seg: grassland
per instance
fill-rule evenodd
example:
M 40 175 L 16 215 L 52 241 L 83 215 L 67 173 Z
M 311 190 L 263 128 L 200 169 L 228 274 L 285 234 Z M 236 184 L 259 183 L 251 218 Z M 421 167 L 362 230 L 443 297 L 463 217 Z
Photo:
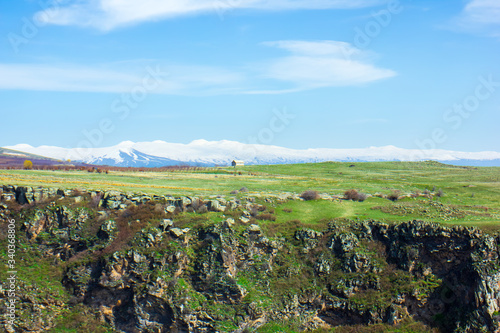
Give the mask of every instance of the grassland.
M 166 172 L 111 172 L 107 175 L 82 171 L 0 170 L 1 184 L 50 187 L 67 189 L 84 188 L 90 190 L 127 192 L 162 195 L 236 198 L 251 198 L 264 209 L 252 212 L 251 222 L 241 224 L 239 220 L 247 206 L 223 212 L 212 211 L 201 214 L 193 211 L 178 212 L 172 217 L 177 228 L 197 230 L 223 224 L 219 223 L 232 216 L 236 222 L 231 229 L 242 248 L 250 242 L 245 234 L 249 223 L 257 223 L 269 239 L 287 239 L 286 246 L 273 261 L 275 267 L 263 276 L 270 258 L 265 254 L 254 252 L 235 277 L 236 283 L 247 291 L 243 304 L 257 304 L 263 311 L 277 308 L 291 296 L 311 291 L 328 294 L 327 286 L 333 281 L 357 279 L 372 281 L 373 273 L 345 272 L 340 268 L 341 262 L 323 243 L 311 253 L 303 253 L 303 244 L 294 238 L 295 231 L 303 227 L 324 231 L 333 219 L 338 224 L 370 219 L 391 223 L 417 219 L 449 225 L 477 226 L 493 233 L 500 230 L 500 168 L 455 167 L 434 162 L 392 163 L 329 163 L 240 167 L 235 171 L 231 168 L 212 168 Z M 102 222 L 90 200 L 76 201 L 75 197 L 83 194 L 76 190 L 73 195 L 58 199 L 55 206 L 48 202 L 23 206 L 8 204 L 19 213 L 27 209 L 53 211 L 61 206 L 73 212 L 90 212 L 90 217 L 81 227 L 81 237 L 89 247 L 65 262 L 47 255 L 47 248 L 60 251 L 64 242 L 59 233 L 41 232 L 35 242 L 20 237 L 17 258 L 21 288 L 36 296 L 32 300 L 45 306 L 42 313 L 46 318 L 54 316 L 55 326 L 50 332 L 113 332 L 110 326 L 100 321 L 98 311 L 82 305 L 73 306 L 75 298 L 71 290 L 62 286 L 67 267 L 103 264 L 115 253 L 124 253 L 131 249 L 137 250 L 149 258 L 167 258 L 173 253 L 184 253 L 188 263 L 183 274 L 172 287 L 171 294 L 189 296 L 187 305 L 191 309 L 202 308 L 214 318 L 219 331 L 228 332 L 238 328 L 234 319 L 242 308 L 222 303 L 215 303 L 193 288 L 190 275 L 195 274 L 196 262 L 209 262 L 212 244 L 192 237 L 190 247 L 185 240 L 168 237 L 148 250 L 143 236 L 154 231 L 166 214 L 162 206 L 152 201 L 126 210 L 107 209 L 108 218 L 117 220 L 117 241 L 100 244 L 96 233 Z M 387 306 L 397 294 L 432 290 L 438 285 L 433 276 L 422 280 L 387 264 L 384 249 L 362 241 L 355 251 L 373 259 L 373 263 L 380 266 L 381 291 L 363 290 L 347 299 L 353 304 L 374 308 Z M 430 332 L 431 328 L 410 318 L 397 326 L 385 324 L 342 326 L 328 332 Z M 254 332 L 299 332 L 300 321 L 290 318 L 284 321 L 271 321 Z M 168 269 L 159 269 L 154 272 L 147 266 L 141 273 L 153 282 L 160 276 L 169 282 L 176 266 L 170 265 Z M 314 274 L 314 264 L 321 254 L 329 260 L 332 271 L 327 277 Z M 352 189 L 369 196 L 363 202 L 344 199 L 344 192 Z M 296 196 L 309 190 L 318 191 L 324 199 L 304 201 Z M 18 312 L 23 322 L 29 322 L 33 312 L 29 306 Z M 7 258 L 5 231 L 0 239 L 0 258 Z M 132 229 L 129 221 L 142 221 L 139 227 Z M 4 269 L 0 274 L 0 282 L 8 278 Z M 389 200 L 387 196 L 395 193 L 398 200 Z M 244 187 L 249 191 L 230 194 Z M 23 218 L 29 222 L 32 215 L 26 214 Z M 293 194 L 296 199 L 281 199 Z
M 500 168 L 458 167 L 430 162 L 404 162 L 348 163 L 332 162 L 328 163 L 238 167 L 236 176 L 233 168 L 209 168 L 192 171 L 154 172 L 112 172 L 108 174 L 99 174 L 82 171 L 52 171 L 0 170 L 0 182 L 4 184 L 65 188 L 69 189 L 80 188 L 164 195 L 192 195 L 206 197 L 220 195 L 227 197 L 236 196 L 254 196 L 279 195 L 283 193 L 301 193 L 307 190 L 314 190 L 340 199 L 306 201 L 290 200 L 275 206 L 276 223 L 299 220 L 303 223 L 314 225 L 336 218 L 355 219 L 372 219 L 389 222 L 405 221 L 415 219 L 453 224 L 462 224 L 494 229 L 500 224 Z M 372 196 L 363 202 L 341 200 L 344 191 L 354 189 Z M 434 195 L 430 198 L 418 196 L 400 199 L 394 202 L 381 197 L 395 191 L 402 195 L 442 192 L 442 196 Z M 229 192 L 247 187 L 249 191 L 232 196 Z

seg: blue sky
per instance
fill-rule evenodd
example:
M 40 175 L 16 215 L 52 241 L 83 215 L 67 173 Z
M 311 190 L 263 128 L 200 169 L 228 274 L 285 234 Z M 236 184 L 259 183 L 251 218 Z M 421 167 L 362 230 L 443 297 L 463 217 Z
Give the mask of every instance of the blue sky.
M 500 150 L 500 3 L 496 0 L 444 1 L 312 0 L 146 0 L 142 1 L 124 0 L 21 0 L 0 2 L 0 107 L 2 114 L 2 146 L 24 143 L 67 147 L 115 145 L 122 141 L 162 141 L 185 143 L 198 139 L 252 142 L 295 148 L 357 148 L 392 145 L 404 148 L 435 148 L 466 151 Z

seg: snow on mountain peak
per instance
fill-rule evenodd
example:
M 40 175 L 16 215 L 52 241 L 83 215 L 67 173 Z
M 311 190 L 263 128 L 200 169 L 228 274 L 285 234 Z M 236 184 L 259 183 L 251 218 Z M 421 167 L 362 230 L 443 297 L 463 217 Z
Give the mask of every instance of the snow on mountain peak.
M 199 146 L 201 146 L 209 144 L 210 142 L 204 139 L 199 139 L 191 141 L 188 145 Z
M 34 147 L 28 144 L 18 144 L 14 146 L 10 146 L 12 147 L 16 147 L 14 148 L 7 148 L 10 149 L 17 150 L 30 149 L 34 149 Z
M 7 148 L 59 159 L 67 159 L 95 164 L 105 164 L 125 166 L 153 166 L 182 164 L 195 165 L 229 165 L 232 159 L 242 160 L 247 164 L 272 164 L 332 161 L 411 161 L 426 160 L 449 161 L 491 161 L 500 160 L 500 152 L 476 152 L 472 153 L 442 150 L 437 149 L 424 151 L 416 149 L 403 149 L 392 145 L 355 149 L 334 149 L 326 148 L 304 149 L 300 150 L 268 145 L 243 143 L 228 140 L 214 141 L 199 139 L 186 144 L 165 142 L 160 140 L 149 142 L 140 142 L 124 141 L 114 146 L 101 148 L 81 149 L 71 149 L 48 146 L 33 147 L 26 144 L 21 144 Z
M 117 145 L 117 147 L 124 148 L 129 148 L 136 144 L 135 143 L 131 141 L 123 141 Z

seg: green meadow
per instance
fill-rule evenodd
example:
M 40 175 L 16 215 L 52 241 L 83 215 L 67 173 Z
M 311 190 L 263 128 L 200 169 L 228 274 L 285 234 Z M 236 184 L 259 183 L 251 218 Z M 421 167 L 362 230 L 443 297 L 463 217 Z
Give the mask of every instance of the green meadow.
M 3 184 L 52 187 L 69 189 L 80 188 L 105 191 L 114 190 L 126 192 L 160 195 L 213 197 L 222 196 L 226 198 L 255 196 L 257 201 L 263 201 L 266 196 L 282 197 L 286 194 L 299 194 L 309 190 L 316 191 L 327 199 L 306 201 L 298 200 L 274 200 L 273 207 L 276 221 L 262 221 L 262 225 L 271 224 L 277 229 L 286 222 L 295 221 L 320 228 L 331 219 L 361 220 L 372 219 L 391 223 L 416 219 L 451 224 L 471 225 L 496 230 L 500 222 L 500 168 L 488 167 L 481 168 L 453 166 L 430 161 L 426 162 L 377 162 L 351 163 L 331 162 L 311 164 L 248 166 L 234 168 L 203 168 L 165 172 L 150 171 L 142 172 L 114 172 L 98 174 L 85 171 L 0 170 L 0 179 Z M 369 196 L 361 202 L 343 199 L 345 191 L 352 189 Z M 248 192 L 230 193 L 244 187 Z M 397 199 L 393 201 L 386 198 L 391 195 Z

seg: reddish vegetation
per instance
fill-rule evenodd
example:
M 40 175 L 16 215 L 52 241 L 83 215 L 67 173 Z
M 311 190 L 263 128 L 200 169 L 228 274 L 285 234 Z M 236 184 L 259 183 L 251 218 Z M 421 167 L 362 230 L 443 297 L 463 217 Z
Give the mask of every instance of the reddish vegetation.
M 135 234 L 147 226 L 150 221 L 156 219 L 163 217 L 163 215 L 155 215 L 155 210 L 153 204 L 149 203 L 150 204 L 142 204 L 138 206 L 132 206 L 126 209 L 116 220 L 118 231 L 115 239 L 105 248 L 95 252 L 92 254 L 96 258 L 118 251 L 122 250 L 126 247 L 130 240 L 132 240 Z
M 318 192 L 313 190 L 309 190 L 304 192 L 303 192 L 300 197 L 303 199 L 307 201 L 312 200 L 316 200 L 320 199 L 320 196 Z
M 205 170 L 208 168 L 201 167 L 179 166 L 171 166 L 150 168 L 144 167 L 126 167 L 104 166 L 86 166 L 64 165 L 50 165 L 36 164 L 34 161 L 33 165 L 32 170 L 53 170 L 72 171 L 70 170 L 86 171 L 92 173 L 103 173 L 107 174 L 112 171 L 122 171 L 145 172 L 165 172 L 188 171 L 198 171 Z M 20 170 L 24 169 L 23 164 L 17 165 L 18 164 L 0 163 L 0 169 L 13 170 Z
M 344 198 L 347 200 L 358 201 L 362 202 L 363 201 L 367 198 L 367 195 L 363 193 L 361 193 L 354 189 L 353 189 L 346 191 L 344 194 Z

